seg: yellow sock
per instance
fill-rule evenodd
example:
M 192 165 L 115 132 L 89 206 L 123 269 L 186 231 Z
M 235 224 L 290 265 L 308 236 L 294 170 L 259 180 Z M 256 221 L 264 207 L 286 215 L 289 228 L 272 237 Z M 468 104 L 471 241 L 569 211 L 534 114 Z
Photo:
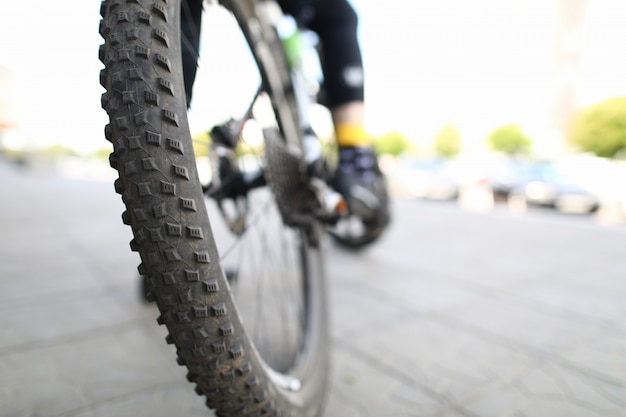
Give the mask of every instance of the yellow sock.
M 359 146 L 363 147 L 372 145 L 373 141 L 370 135 L 368 135 L 362 124 L 341 123 L 335 126 L 335 130 L 337 145 L 340 147 Z

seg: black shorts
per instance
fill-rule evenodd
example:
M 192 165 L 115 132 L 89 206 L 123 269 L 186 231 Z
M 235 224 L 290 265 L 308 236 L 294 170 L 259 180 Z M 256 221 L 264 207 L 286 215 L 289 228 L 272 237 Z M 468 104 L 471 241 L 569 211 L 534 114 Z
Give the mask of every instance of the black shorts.
M 325 85 L 331 107 L 353 101 L 363 101 L 364 96 L 363 85 L 363 73 L 362 58 L 357 36 L 358 19 L 354 10 L 347 0 L 278 0 L 285 13 L 291 14 L 304 26 L 318 34 L 322 45 Z

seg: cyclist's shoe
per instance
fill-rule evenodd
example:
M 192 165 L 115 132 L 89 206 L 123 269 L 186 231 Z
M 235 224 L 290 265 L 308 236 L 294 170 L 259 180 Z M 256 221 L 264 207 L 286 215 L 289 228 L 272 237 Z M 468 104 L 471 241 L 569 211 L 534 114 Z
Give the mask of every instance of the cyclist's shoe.
M 331 186 L 345 197 L 350 214 L 360 217 L 366 226 L 377 229 L 384 228 L 390 222 L 389 198 L 385 178 L 378 165 L 377 157 L 373 149 L 369 147 L 341 147 L 339 151 L 339 163 L 334 176 L 331 181 Z

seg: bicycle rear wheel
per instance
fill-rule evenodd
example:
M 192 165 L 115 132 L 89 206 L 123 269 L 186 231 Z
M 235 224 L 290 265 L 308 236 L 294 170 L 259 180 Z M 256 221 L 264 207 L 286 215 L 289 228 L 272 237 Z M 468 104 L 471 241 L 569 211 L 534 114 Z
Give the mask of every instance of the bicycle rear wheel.
M 328 348 L 326 297 L 319 227 L 314 223 L 294 222 L 297 196 L 303 185 L 298 159 L 293 152 L 299 141 L 288 73 L 280 54 L 280 45 L 272 28 L 257 17 L 259 1 L 224 1 L 242 30 L 258 66 L 263 89 L 269 98 L 277 126 L 265 130 L 265 151 L 260 163 L 265 164 L 267 186 L 249 191 L 238 197 L 243 201 L 246 227 L 236 231 L 210 224 L 189 129 L 181 57 L 181 2 L 176 0 L 103 0 L 100 32 L 105 40 L 99 55 L 105 66 L 100 79 L 106 90 L 101 103 L 111 119 L 104 132 L 114 146 L 110 164 L 120 173 L 115 187 L 127 207 L 122 220 L 132 228 L 134 238 L 130 245 L 141 257 L 140 273 L 148 277 L 151 293 L 161 313 L 158 322 L 168 327 L 167 342 L 176 345 L 179 363 L 189 368 L 188 379 L 196 385 L 196 392 L 207 397 L 207 405 L 221 415 L 251 416 L 256 415 L 315 416 L 321 414 L 327 376 Z

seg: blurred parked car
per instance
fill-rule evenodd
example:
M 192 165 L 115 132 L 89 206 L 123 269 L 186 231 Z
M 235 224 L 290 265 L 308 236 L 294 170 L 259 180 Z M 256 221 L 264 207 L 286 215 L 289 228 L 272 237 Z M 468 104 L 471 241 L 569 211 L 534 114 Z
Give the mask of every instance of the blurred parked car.
M 515 159 L 505 159 L 498 162 L 489 175 L 487 182 L 493 193 L 496 200 L 507 200 L 515 188 L 519 186 L 524 176 L 524 165 L 522 162 Z
M 459 185 L 448 171 L 448 163 L 446 160 L 437 158 L 409 158 L 403 160 L 401 164 L 401 171 L 398 176 L 404 188 L 408 194 L 414 197 L 436 200 L 449 200 L 457 198 L 459 194 Z
M 558 164 L 552 161 L 533 161 L 511 160 L 501 167 L 490 179 L 490 185 L 496 198 L 504 198 L 508 200 L 522 200 L 528 205 L 552 207 L 562 212 L 575 213 L 590 213 L 598 209 L 600 201 L 597 195 L 587 188 L 575 181 L 560 168 Z

